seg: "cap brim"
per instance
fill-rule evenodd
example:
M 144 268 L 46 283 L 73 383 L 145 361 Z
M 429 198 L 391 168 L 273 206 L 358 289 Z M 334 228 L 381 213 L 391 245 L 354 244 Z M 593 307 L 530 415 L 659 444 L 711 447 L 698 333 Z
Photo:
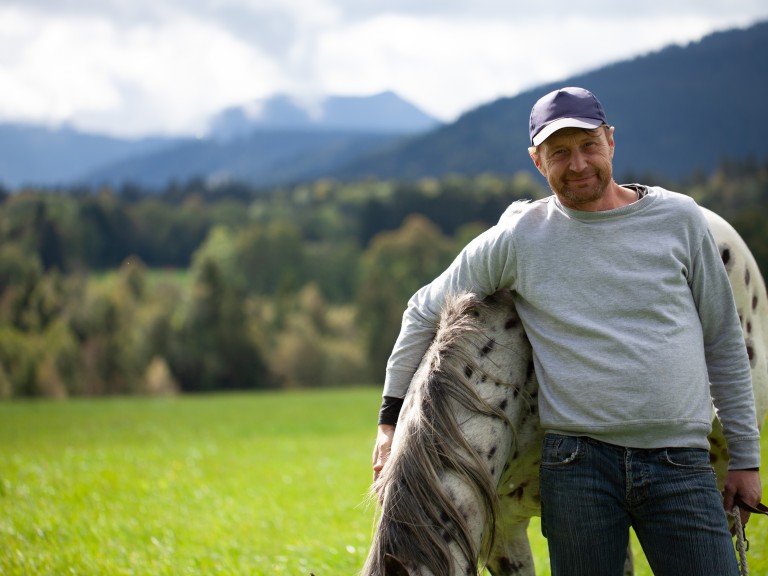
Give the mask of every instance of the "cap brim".
M 568 128 L 595 129 L 603 124 L 603 120 L 588 118 L 561 118 L 548 124 L 537 134 L 533 138 L 532 142 L 534 146 L 538 146 L 551 135 L 561 129 Z

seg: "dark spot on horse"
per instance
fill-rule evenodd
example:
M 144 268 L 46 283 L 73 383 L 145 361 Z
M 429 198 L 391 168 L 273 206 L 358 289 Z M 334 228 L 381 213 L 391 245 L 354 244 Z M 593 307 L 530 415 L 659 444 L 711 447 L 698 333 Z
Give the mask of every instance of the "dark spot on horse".
M 758 299 L 757 295 L 753 295 L 752 302 L 752 309 L 755 310 L 756 310 L 758 303 Z
M 520 562 L 512 560 L 506 557 L 503 557 L 498 560 L 499 573 L 506 574 L 512 574 L 516 573 L 520 571 L 524 568 L 524 564 Z
M 746 286 L 750 286 L 749 285 L 751 277 L 749 268 L 746 268 L 745 270 L 744 281 Z
M 522 500 L 524 493 L 525 487 L 527 486 L 527 482 L 523 482 L 515 489 L 511 492 L 507 494 L 508 497 L 513 498 L 518 500 Z
M 529 408 L 529 413 L 532 415 L 536 415 L 538 411 L 538 406 L 536 405 L 531 405 Z
M 464 373 L 467 378 L 471 378 L 473 374 L 473 370 L 470 366 L 466 365 L 465 368 Z
M 751 321 L 748 320 L 746 324 L 746 330 L 748 334 L 751 334 L 752 330 L 752 326 Z
M 447 545 L 451 543 L 453 539 L 450 533 L 447 530 L 442 532 L 442 537 L 444 541 Z
M 498 447 L 494 446 L 489 450 L 487 458 L 490 459 L 488 460 L 492 459 L 495 454 L 497 450 L 497 448 Z
M 516 317 L 511 317 L 506 321 L 505 326 L 505 330 L 509 330 L 514 328 L 518 326 L 520 320 Z
M 726 267 L 727 268 L 730 262 L 731 256 L 729 247 L 726 246 L 728 245 L 724 245 L 724 246 L 721 250 L 721 258 L 723 262 Z
M 503 399 L 499 405 L 499 407 L 502 411 L 506 409 L 508 405 L 508 401 L 505 397 L 505 399 Z
M 495 344 L 495 340 L 489 340 L 487 344 L 481 349 L 481 356 L 485 356 L 490 353 L 493 349 Z
M 747 343 L 746 341 L 746 346 L 747 354 L 751 365 L 754 369 L 754 367 L 756 363 L 756 359 L 754 351 L 754 347 L 752 342 L 748 341 Z
M 513 398 L 516 399 L 518 397 L 519 393 L 519 391 L 517 387 L 516 386 L 513 390 Z
M 487 380 L 487 375 L 485 374 L 483 374 L 480 379 L 481 384 L 482 383 L 485 383 Z

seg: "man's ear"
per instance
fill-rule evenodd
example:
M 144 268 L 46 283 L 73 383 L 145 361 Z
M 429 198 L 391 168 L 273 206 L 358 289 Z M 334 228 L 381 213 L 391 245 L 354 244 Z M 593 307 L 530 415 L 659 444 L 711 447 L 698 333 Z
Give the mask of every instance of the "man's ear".
M 615 150 L 615 144 L 614 135 L 615 127 L 610 126 L 607 134 L 608 142 L 610 150 L 610 156 L 612 160 Z
M 539 171 L 542 175 L 546 176 L 543 170 L 541 161 L 537 147 L 531 146 L 528 150 L 531 158 L 534 164 Z

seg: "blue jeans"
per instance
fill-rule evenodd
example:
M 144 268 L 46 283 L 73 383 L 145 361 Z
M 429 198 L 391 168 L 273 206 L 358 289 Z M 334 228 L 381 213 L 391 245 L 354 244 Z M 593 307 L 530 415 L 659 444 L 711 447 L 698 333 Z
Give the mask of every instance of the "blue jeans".
M 640 450 L 606 444 L 587 437 L 573 437 L 549 434 L 544 438 L 541 469 L 542 532 L 548 541 L 552 576 L 621 576 L 629 538 L 629 528 L 633 527 L 655 576 L 738 576 L 739 570 L 726 516 L 707 451 L 700 449 L 674 449 Z

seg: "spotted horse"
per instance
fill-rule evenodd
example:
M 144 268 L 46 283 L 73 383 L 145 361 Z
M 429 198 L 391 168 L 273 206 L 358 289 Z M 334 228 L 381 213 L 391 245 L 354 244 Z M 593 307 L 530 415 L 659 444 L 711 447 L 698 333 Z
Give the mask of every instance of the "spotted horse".
M 471 576 L 486 568 L 494 576 L 531 576 L 536 573 L 526 532 L 531 517 L 540 515 L 538 468 L 542 435 L 538 419 L 538 385 L 533 367 L 531 349 L 508 291 L 500 291 L 482 301 L 468 293 L 449 301 L 443 310 L 436 334 L 412 382 L 399 419 L 389 460 L 372 490 L 380 505 L 373 541 L 362 572 L 363 576 Z M 704 209 L 728 273 L 740 317 L 751 367 L 759 423 L 763 423 L 768 407 L 768 303 L 765 283 L 750 251 L 735 230 L 716 214 Z M 728 458 L 722 431 L 713 411 L 713 431 L 710 436 L 711 458 L 722 490 Z M 624 574 L 634 573 L 629 549 Z

